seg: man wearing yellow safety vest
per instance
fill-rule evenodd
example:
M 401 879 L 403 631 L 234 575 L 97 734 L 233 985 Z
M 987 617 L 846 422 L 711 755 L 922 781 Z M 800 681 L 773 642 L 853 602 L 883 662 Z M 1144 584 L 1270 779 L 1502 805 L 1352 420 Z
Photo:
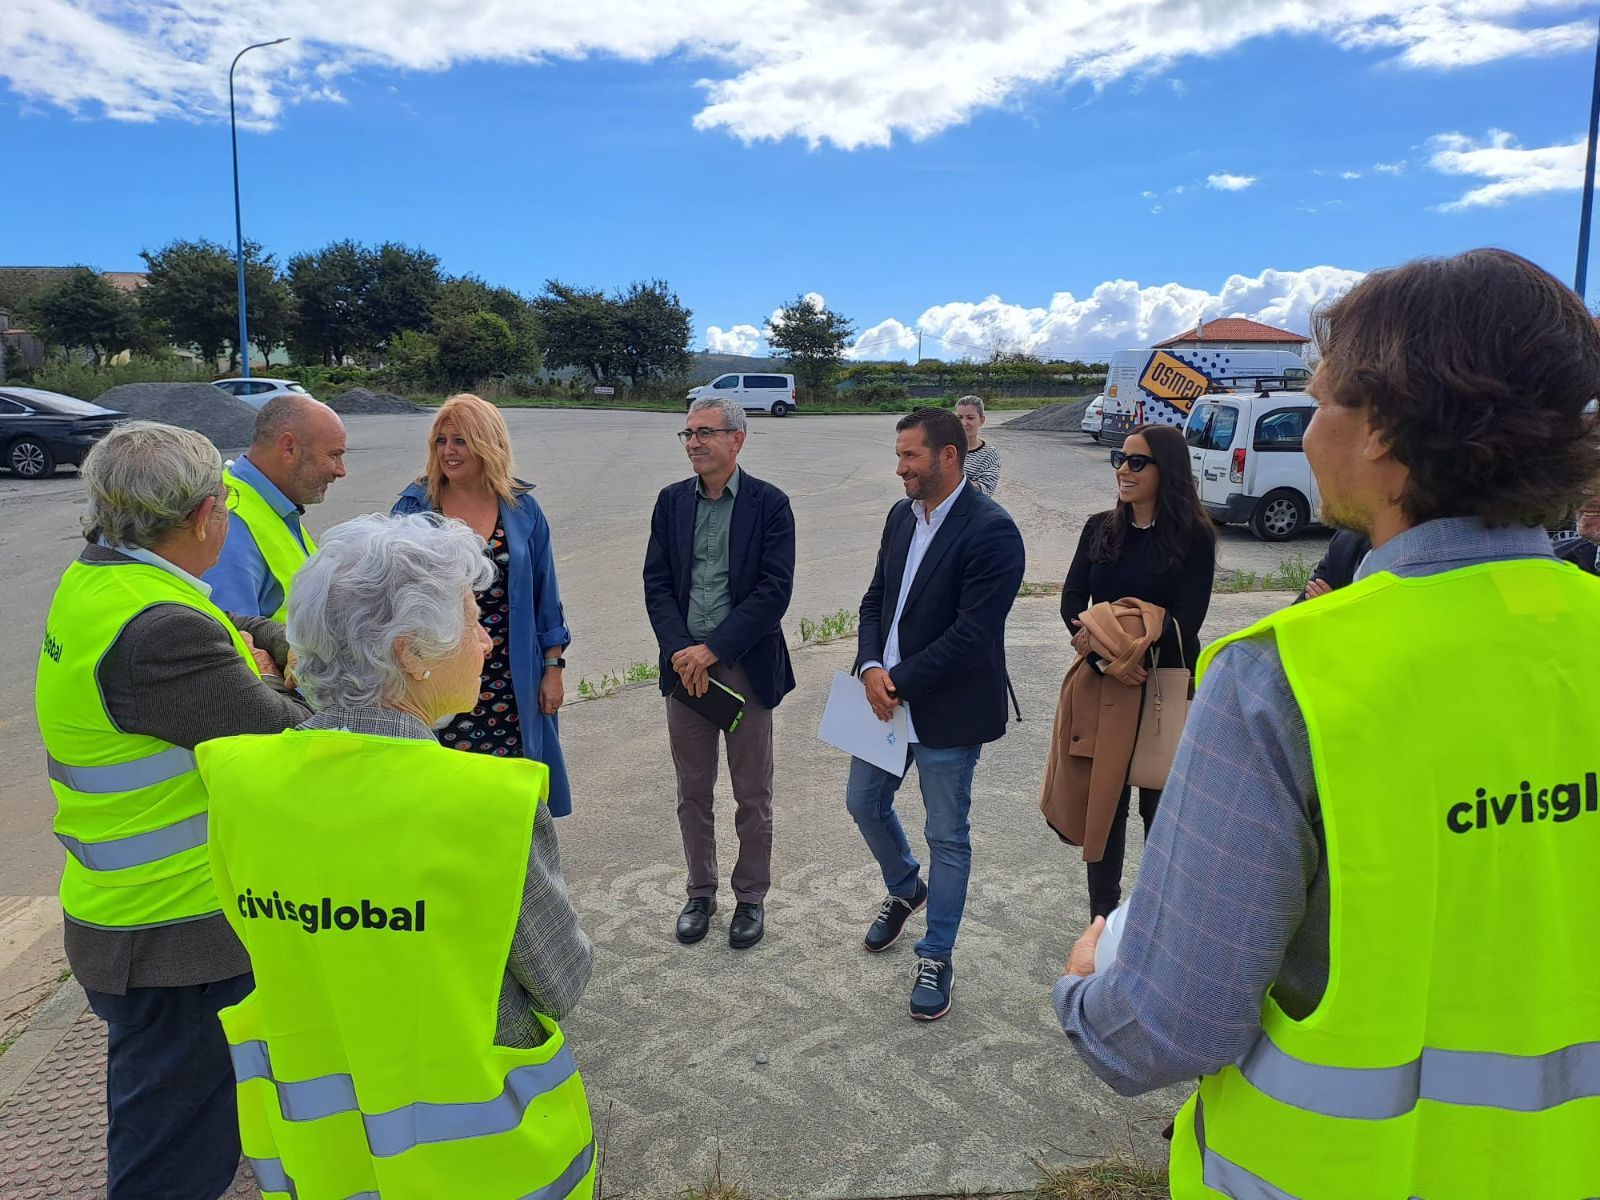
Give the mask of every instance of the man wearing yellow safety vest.
M 57 809 L 53 830 L 67 851 L 60 891 L 67 958 L 93 1009 L 108 1024 L 107 1194 L 111 1200 L 212 1200 L 231 1186 L 240 1154 L 229 1054 L 215 1014 L 250 990 L 249 959 L 221 912 L 207 856 L 207 795 L 195 768 L 193 748 L 206 739 L 237 733 L 273 733 L 303 722 L 308 712 L 281 679 L 287 651 L 280 625 L 258 618 L 229 618 L 213 603 L 199 577 L 215 560 L 228 528 L 222 459 L 199 433 L 146 422 L 120 424 L 93 448 L 82 467 L 89 543 L 61 579 L 49 611 L 37 673 L 37 714 Z
M 285 395 L 268 402 L 257 415 L 250 449 L 229 466 L 228 481 L 233 497 L 230 531 L 219 562 L 204 576 L 218 604 L 231 613 L 267 616 L 283 622 L 290 580 L 300 565 L 317 549 L 302 521 L 307 506 L 323 502 L 328 486 L 345 475 L 346 432 L 337 412 L 307 395 Z
M 1600 471 L 1600 437 L 1586 408 L 1600 392 L 1600 335 L 1579 297 L 1533 264 L 1503 251 L 1481 250 L 1371 274 L 1314 321 L 1323 361 L 1310 386 L 1318 407 L 1304 439 L 1328 524 L 1366 534 L 1374 547 L 1349 586 L 1286 609 L 1207 649 L 1201 681 L 1114 956 L 1096 972 L 1098 919 L 1074 947 L 1054 1003 L 1071 1045 L 1098 1076 L 1126 1095 L 1199 1077 L 1172 1130 L 1171 1191 L 1175 1199 L 1296 1200 L 1571 1198 L 1600 1196 L 1600 973 L 1593 934 L 1600 882 L 1600 580 L 1554 558 L 1546 533 Z
M 277 736 L 223 738 L 198 749 L 199 770 L 212 796 L 212 865 L 226 913 L 251 955 L 256 989 L 221 1015 L 234 1060 L 243 1148 L 267 1200 L 337 1200 L 364 1195 L 396 1200 L 588 1200 L 597 1172 L 596 1148 L 582 1078 L 557 1021 L 577 1003 L 592 969 L 592 950 L 568 901 L 547 795 L 548 769 L 534 760 L 457 753 L 434 740 L 431 730 L 474 703 L 488 641 L 473 590 L 486 588 L 494 573 L 481 539 L 463 523 L 415 515 L 363 517 L 336 527 L 296 578 L 288 615 L 300 686 L 318 712 L 300 728 Z

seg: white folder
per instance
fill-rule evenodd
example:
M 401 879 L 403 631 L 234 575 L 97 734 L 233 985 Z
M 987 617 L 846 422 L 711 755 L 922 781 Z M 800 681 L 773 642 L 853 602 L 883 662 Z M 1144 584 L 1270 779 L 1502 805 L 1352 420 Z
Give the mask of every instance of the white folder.
M 904 703 L 896 705 L 891 721 L 881 721 L 868 704 L 865 686 L 858 678 L 841 671 L 836 671 L 822 718 L 818 736 L 821 741 L 898 777 L 903 777 L 908 765 L 908 749 L 913 737 L 909 711 Z

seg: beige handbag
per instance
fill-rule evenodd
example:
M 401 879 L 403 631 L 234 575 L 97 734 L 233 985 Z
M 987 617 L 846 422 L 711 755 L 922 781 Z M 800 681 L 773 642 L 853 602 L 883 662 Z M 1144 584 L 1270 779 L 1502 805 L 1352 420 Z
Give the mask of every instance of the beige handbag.
M 1143 689 L 1140 719 L 1129 770 L 1128 783 L 1143 789 L 1159 789 L 1165 787 L 1188 713 L 1192 692 L 1192 675 L 1187 667 L 1161 668 L 1157 649 Z M 1180 662 L 1182 662 L 1181 633 L 1179 629 Z

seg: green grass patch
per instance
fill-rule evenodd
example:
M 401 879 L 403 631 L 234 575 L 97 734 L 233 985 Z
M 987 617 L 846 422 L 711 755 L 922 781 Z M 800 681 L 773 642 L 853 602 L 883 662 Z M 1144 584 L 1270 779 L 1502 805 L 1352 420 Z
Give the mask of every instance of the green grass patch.
M 837 612 L 819 619 L 800 618 L 798 632 L 802 644 L 815 644 L 832 641 L 853 635 L 857 630 L 858 613 L 842 608 Z
M 636 661 L 619 672 L 604 671 L 598 681 L 592 681 L 586 677 L 580 677 L 577 690 L 580 699 L 593 699 L 614 695 L 626 687 L 660 679 L 660 671 L 657 663 Z
M 1220 593 L 1239 593 L 1259 591 L 1278 591 L 1301 592 L 1307 584 L 1316 565 L 1298 555 L 1281 559 L 1278 567 L 1263 573 L 1239 570 L 1230 571 L 1218 577 L 1212 591 Z
M 1059 594 L 1063 589 L 1063 584 L 1031 581 L 1025 581 L 1020 585 L 1018 597 L 1033 597 Z
M 1042 1178 L 1036 1193 L 1041 1200 L 1165 1200 L 1169 1194 L 1167 1168 L 1151 1166 L 1129 1155 L 1119 1154 L 1109 1158 L 1079 1166 L 1060 1168 L 1039 1167 Z

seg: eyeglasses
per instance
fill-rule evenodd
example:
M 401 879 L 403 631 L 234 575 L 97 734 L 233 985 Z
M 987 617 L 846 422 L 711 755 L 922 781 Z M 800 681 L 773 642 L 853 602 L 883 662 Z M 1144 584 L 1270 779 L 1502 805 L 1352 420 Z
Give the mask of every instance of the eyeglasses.
M 709 442 L 714 435 L 735 432 L 727 427 L 700 427 L 698 428 L 681 430 L 677 434 L 678 439 L 685 444 L 693 440 L 703 442 Z
M 1115 450 L 1110 453 L 1110 462 L 1114 469 L 1120 469 L 1125 463 L 1133 473 L 1139 473 L 1155 461 L 1151 456 L 1140 454 L 1127 454 L 1119 450 Z

